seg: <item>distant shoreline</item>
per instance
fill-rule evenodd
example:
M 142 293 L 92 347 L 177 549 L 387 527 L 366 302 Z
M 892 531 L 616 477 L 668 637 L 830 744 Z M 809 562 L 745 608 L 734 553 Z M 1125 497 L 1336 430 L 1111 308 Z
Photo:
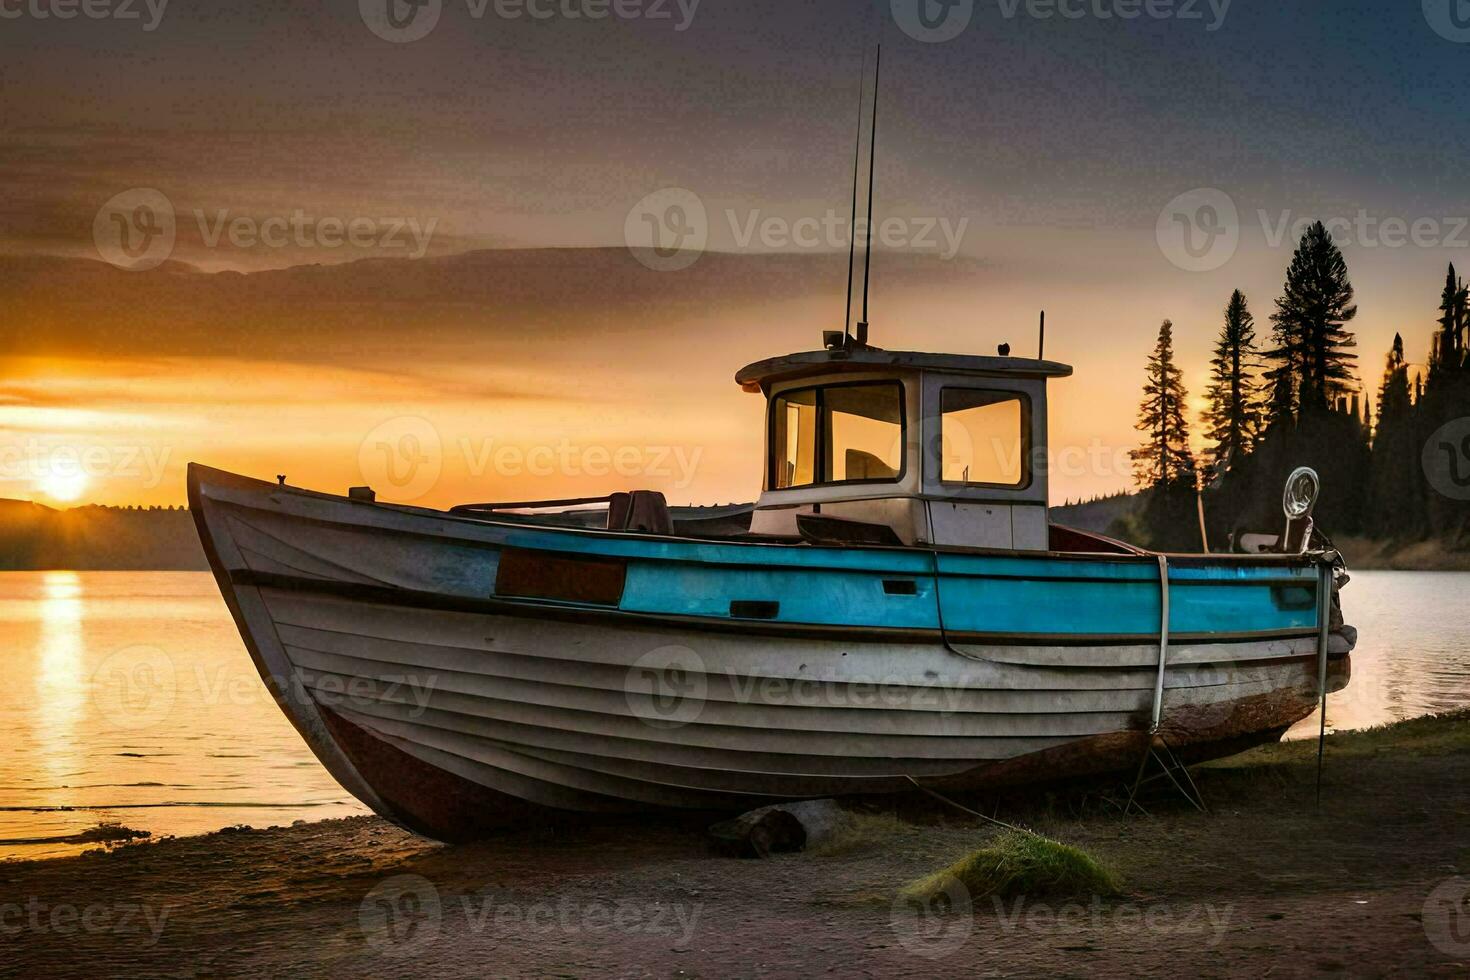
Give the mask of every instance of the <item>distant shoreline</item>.
M 1470 571 L 1470 551 L 1454 550 L 1443 540 L 1406 541 L 1358 536 L 1335 535 L 1332 539 L 1343 555 L 1349 568 L 1368 571 Z M 1136 509 L 1138 498 L 1136 494 L 1124 493 L 1090 501 L 1054 506 L 1050 509 L 1053 522 L 1108 535 L 1116 522 Z
M 189 512 L 183 508 L 123 508 L 88 506 L 59 510 L 26 501 L 0 500 L 0 571 L 205 571 L 209 567 Z
M 1470 571 L 1470 552 L 1452 551 L 1442 542 L 1433 540 L 1407 543 L 1354 537 L 1343 537 L 1334 542 L 1345 558 L 1349 570 L 1386 571 L 1463 572 Z

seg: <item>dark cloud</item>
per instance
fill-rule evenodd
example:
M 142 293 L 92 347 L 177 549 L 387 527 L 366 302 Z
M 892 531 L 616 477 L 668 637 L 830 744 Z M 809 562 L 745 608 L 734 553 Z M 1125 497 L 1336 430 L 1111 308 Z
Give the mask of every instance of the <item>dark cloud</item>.
M 469 0 L 447 0 L 436 30 L 413 44 L 390 44 L 366 29 L 355 0 L 171 3 L 157 31 L 106 21 L 7 20 L 0 38 L 5 135 L 0 137 L 0 237 L 12 250 L 69 251 L 81 245 L 100 201 L 130 186 L 158 187 L 184 208 L 279 215 L 292 209 L 436 217 L 447 245 L 616 245 L 621 214 L 647 192 L 673 183 L 739 207 L 805 208 L 842 202 L 860 60 L 880 37 L 888 43 L 880 185 L 887 208 L 1017 221 L 1040 227 L 1148 227 L 1164 201 L 1191 187 L 1218 186 L 1268 207 L 1316 208 L 1325 194 L 1353 205 L 1443 214 L 1470 211 L 1462 163 L 1470 154 L 1464 62 L 1468 48 L 1436 35 L 1417 3 L 1191 4 L 1199 19 L 1029 17 L 1029 0 L 981 0 L 969 30 L 945 44 L 921 44 L 899 31 L 878 0 L 703 0 L 682 32 L 676 0 L 664 4 L 673 20 L 471 17 Z M 277 254 L 236 256 L 243 268 L 290 264 Z M 1112 9 L 1112 0 L 1072 1 L 1067 9 Z
M 664 371 L 668 364 L 647 361 L 651 351 L 669 348 L 671 331 L 743 310 L 750 311 L 752 333 L 791 338 L 788 325 L 771 322 L 763 307 L 810 297 L 831 297 L 832 309 L 839 310 L 848 257 L 840 253 L 752 255 L 706 254 L 688 269 L 673 273 L 652 271 L 624 249 L 489 250 L 435 259 L 378 259 L 250 273 L 204 273 L 175 261 L 146 272 L 127 272 L 95 260 L 0 256 L 0 352 L 38 356 L 143 358 L 163 355 L 377 366 L 387 363 L 512 363 L 599 362 L 619 368 L 642 362 Z M 975 285 L 987 274 L 975 261 L 879 252 L 875 286 L 890 291 L 932 284 Z

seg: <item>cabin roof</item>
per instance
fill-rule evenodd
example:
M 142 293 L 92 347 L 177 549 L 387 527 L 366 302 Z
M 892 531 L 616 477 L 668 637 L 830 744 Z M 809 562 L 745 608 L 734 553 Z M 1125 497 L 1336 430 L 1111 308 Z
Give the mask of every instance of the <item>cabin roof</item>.
M 760 392 L 779 382 L 842 372 L 880 372 L 886 369 L 928 370 L 985 377 L 1056 378 L 1071 376 L 1071 365 L 1031 358 L 943 354 L 886 350 L 870 347 L 856 349 L 812 351 L 785 355 L 756 362 L 741 369 L 736 375 L 736 382 L 748 392 Z

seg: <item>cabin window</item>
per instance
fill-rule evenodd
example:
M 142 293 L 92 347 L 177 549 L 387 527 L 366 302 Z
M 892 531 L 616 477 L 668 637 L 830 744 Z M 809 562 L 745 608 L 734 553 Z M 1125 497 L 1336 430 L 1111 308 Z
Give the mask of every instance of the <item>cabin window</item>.
M 784 392 L 773 399 L 771 413 L 773 466 L 770 483 L 773 490 L 836 483 L 893 482 L 901 478 L 904 467 L 905 428 L 903 386 L 897 382 L 843 384 Z
M 818 392 L 814 389 L 783 395 L 776 400 L 774 414 L 777 454 L 775 487 L 780 488 L 810 485 L 818 482 L 816 463 L 816 449 L 818 409 Z
M 941 434 L 942 482 L 972 486 L 1015 488 L 1027 485 L 1030 480 L 1030 410 L 1028 398 L 1020 393 L 956 388 L 944 388 L 941 394 L 942 430 Z

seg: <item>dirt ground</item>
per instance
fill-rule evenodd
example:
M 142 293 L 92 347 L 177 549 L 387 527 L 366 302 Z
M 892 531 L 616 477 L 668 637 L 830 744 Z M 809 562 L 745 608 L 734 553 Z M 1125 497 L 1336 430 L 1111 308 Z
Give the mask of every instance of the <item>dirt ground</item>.
M 739 977 L 767 976 L 1122 977 L 1470 976 L 1470 719 L 1463 715 L 1330 739 L 1321 810 L 1314 807 L 1314 743 L 1272 747 L 1197 772 L 1214 813 L 1203 815 L 1179 803 L 1152 806 L 1149 816 L 1123 817 L 1093 795 L 973 802 L 1087 850 L 1124 876 L 1124 895 L 1068 905 L 954 894 L 950 907 L 921 910 L 895 898 L 900 886 L 979 847 L 995 832 L 989 825 L 929 800 L 898 801 L 823 851 L 745 860 L 713 855 L 698 824 L 659 822 L 554 833 L 543 829 L 455 849 L 431 844 L 369 818 L 165 841 L 55 861 L 0 864 L 0 976 Z

